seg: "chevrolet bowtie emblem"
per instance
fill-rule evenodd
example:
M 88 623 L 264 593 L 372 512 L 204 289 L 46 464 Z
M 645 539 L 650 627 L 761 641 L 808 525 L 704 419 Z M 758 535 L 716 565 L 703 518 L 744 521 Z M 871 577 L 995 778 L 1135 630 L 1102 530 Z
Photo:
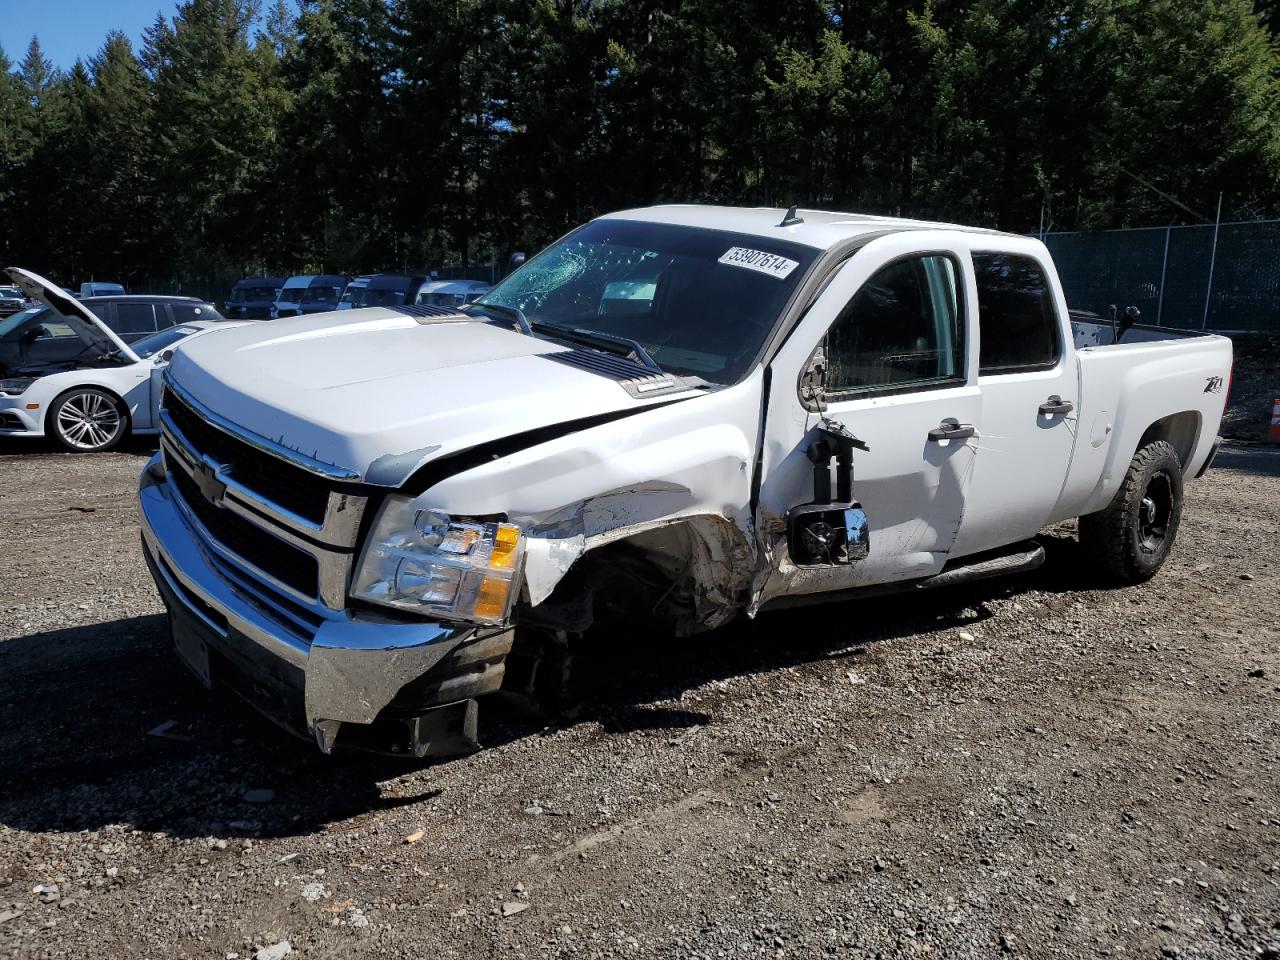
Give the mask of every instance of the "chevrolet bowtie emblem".
M 206 500 L 216 506 L 220 506 L 227 487 L 217 476 L 213 468 L 204 463 L 197 463 L 193 469 L 192 478 Z

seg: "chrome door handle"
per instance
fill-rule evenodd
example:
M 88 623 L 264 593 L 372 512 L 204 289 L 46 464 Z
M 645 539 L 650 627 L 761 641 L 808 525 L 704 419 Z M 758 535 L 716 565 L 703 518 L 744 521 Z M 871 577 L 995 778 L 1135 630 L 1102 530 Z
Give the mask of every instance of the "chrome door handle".
M 1059 395 L 1051 395 L 1046 401 L 1039 406 L 1039 412 L 1043 415 L 1064 415 L 1074 411 L 1074 405 L 1069 401 L 1063 401 Z
M 929 441 L 939 442 L 945 440 L 954 440 L 971 438 L 975 433 L 975 428 L 969 424 L 961 424 L 953 418 L 943 420 L 938 427 L 929 431 L 928 436 Z

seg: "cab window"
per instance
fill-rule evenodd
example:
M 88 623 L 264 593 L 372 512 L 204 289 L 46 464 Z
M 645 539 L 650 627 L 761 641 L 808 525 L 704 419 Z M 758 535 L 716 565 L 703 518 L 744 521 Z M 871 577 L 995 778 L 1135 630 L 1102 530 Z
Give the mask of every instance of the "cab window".
M 867 280 L 852 297 L 828 331 L 825 344 L 828 367 L 826 390 L 828 396 L 930 389 L 953 385 L 964 380 L 964 325 L 958 297 L 958 271 L 955 261 L 945 254 L 911 256 L 888 264 Z
M 72 339 L 78 336 L 75 330 L 68 321 L 59 317 L 44 320 L 30 329 L 39 329 L 39 339 Z
M 153 332 L 157 329 L 153 304 L 147 303 L 118 302 L 116 306 L 116 314 L 114 329 L 121 334 L 143 334 Z
M 1051 288 L 1042 267 L 1033 258 L 999 253 L 973 254 L 979 305 L 980 376 L 1050 369 L 1055 366 L 1061 354 L 1059 321 Z
M 220 315 L 206 304 L 171 303 L 170 306 L 175 324 L 201 320 L 213 320 L 220 319 Z

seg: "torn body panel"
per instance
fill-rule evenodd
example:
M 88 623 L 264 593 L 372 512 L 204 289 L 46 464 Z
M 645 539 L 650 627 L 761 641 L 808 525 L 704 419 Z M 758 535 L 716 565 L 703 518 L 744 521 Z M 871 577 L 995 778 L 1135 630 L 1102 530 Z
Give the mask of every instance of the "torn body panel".
M 624 540 L 670 571 L 681 568 L 690 585 L 689 606 L 698 613 L 677 618 L 690 633 L 698 616 L 703 630 L 722 623 L 745 605 L 745 593 L 756 572 L 757 554 L 750 503 L 751 473 L 758 433 L 762 374 L 758 371 L 739 384 L 671 405 L 663 405 L 520 450 L 441 479 L 413 501 L 415 506 L 461 516 L 504 515 L 526 534 L 525 601 L 531 609 L 545 602 L 583 556 Z

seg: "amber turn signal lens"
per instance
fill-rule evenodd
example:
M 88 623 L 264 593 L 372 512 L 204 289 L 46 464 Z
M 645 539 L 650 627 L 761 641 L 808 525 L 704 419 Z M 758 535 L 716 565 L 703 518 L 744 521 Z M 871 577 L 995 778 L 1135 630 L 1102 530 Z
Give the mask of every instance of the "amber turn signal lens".
M 513 567 L 516 559 L 520 536 L 520 530 L 515 526 L 502 524 L 497 527 L 492 555 L 490 561 L 491 567 L 498 569 L 509 569 Z
M 510 581 L 494 578 L 485 578 L 479 589 L 474 608 L 475 616 L 493 619 L 500 619 L 505 616 L 510 585 Z

